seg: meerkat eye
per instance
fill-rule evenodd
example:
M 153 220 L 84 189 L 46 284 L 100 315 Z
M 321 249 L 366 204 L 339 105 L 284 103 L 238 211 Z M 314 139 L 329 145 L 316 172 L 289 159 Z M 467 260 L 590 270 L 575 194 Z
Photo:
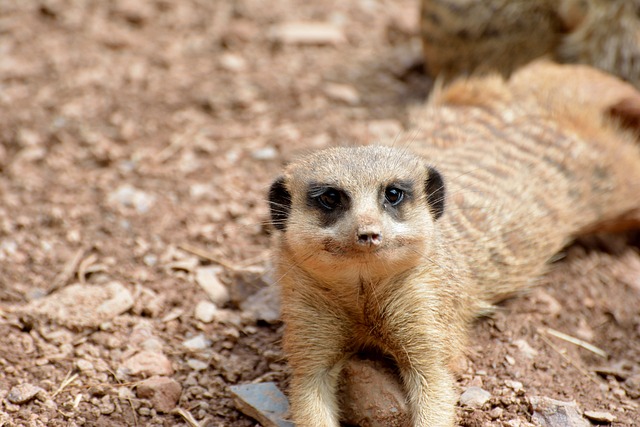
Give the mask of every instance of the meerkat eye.
M 404 198 L 404 191 L 394 187 L 389 187 L 385 189 L 385 198 L 388 203 L 392 206 L 395 206 L 399 204 Z
M 322 207 L 328 210 L 333 210 L 341 206 L 341 201 L 342 197 L 340 191 L 332 188 L 328 188 L 325 192 L 318 196 L 318 201 Z

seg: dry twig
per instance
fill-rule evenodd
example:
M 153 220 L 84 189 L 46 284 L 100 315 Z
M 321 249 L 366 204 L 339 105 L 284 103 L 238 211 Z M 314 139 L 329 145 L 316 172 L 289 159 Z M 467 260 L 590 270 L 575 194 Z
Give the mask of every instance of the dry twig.
M 576 345 L 581 347 L 596 354 L 601 357 L 608 358 L 608 354 L 603 350 L 587 342 L 553 329 L 551 328 L 544 328 L 540 330 L 545 333 L 553 336 Z
M 181 408 L 174 408 L 171 412 L 171 414 L 178 415 L 182 417 L 191 427 L 201 427 L 200 425 L 190 412 L 187 411 Z

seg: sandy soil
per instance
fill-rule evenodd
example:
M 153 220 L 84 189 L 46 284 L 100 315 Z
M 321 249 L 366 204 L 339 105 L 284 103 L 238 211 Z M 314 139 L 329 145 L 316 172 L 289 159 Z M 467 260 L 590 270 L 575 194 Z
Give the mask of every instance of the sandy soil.
M 363 0 L 352 1 L 166 0 L 2 0 L 0 8 L 0 426 L 186 426 L 184 418 L 141 396 L 138 382 L 155 373 L 170 378 L 182 388 L 178 406 L 204 426 L 251 426 L 257 423 L 236 411 L 227 391 L 228 385 L 256 381 L 276 381 L 286 391 L 288 372 L 279 344 L 283 327 L 249 298 L 270 283 L 269 238 L 265 192 L 283 163 L 304 152 L 336 144 L 368 143 L 395 136 L 404 129 L 409 109 L 426 98 L 431 84 L 420 70 L 419 42 L 416 38 L 417 1 Z M 524 426 L 531 422 L 530 397 L 541 396 L 576 402 L 582 410 L 606 412 L 616 417 L 615 426 L 630 426 L 640 419 L 640 239 L 635 235 L 589 239 L 570 247 L 530 294 L 506 303 L 493 318 L 477 322 L 459 388 L 476 385 L 493 395 L 482 409 L 460 408 L 461 425 Z M 321 41 L 296 42 L 276 30 L 291 21 L 322 22 Z M 606 358 L 549 334 L 547 327 L 581 339 L 606 351 Z M 219 286 L 221 280 L 230 295 L 209 296 L 202 286 Z M 205 313 L 212 298 L 218 301 L 218 311 Z M 140 359 L 151 353 L 152 364 L 144 365 Z

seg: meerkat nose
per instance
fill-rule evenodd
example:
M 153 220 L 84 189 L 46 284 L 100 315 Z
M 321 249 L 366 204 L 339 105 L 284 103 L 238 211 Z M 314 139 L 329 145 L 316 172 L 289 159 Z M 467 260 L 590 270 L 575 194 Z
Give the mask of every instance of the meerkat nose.
M 368 247 L 374 247 L 379 246 L 382 242 L 382 234 L 378 232 L 374 231 L 366 231 L 358 231 L 357 236 L 357 244 Z

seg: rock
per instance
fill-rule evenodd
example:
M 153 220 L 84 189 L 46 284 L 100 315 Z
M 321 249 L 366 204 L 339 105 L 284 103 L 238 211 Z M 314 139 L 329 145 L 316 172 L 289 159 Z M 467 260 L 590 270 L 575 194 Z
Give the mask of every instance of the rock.
M 529 403 L 533 414 L 531 419 L 543 427 L 589 427 L 590 423 L 583 418 L 577 405 L 575 402 L 568 402 L 560 401 L 544 397 L 529 397 Z
M 509 380 L 505 380 L 504 382 L 506 386 L 518 394 L 523 393 L 524 391 L 524 387 L 522 383 L 518 381 Z
M 205 362 L 203 362 L 197 359 L 195 359 L 191 358 L 187 360 L 187 365 L 192 369 L 195 371 L 200 371 L 204 370 L 208 368 L 209 364 Z
M 199 334 L 183 342 L 182 345 L 188 349 L 193 351 L 202 350 L 212 345 L 212 341 L 208 339 L 202 334 Z
M 259 291 L 247 298 L 247 300 L 240 304 L 240 308 L 247 314 L 257 321 L 263 321 L 272 324 L 278 322 L 280 319 L 280 300 L 279 291 L 276 286 L 269 286 L 259 290 Z
M 222 270 L 218 267 L 202 267 L 195 270 L 195 279 L 197 283 L 207 294 L 213 303 L 220 307 L 230 300 L 229 293 L 225 285 L 219 280 L 218 275 Z
M 164 413 L 170 412 L 176 405 L 180 397 L 182 389 L 179 383 L 170 378 L 164 377 L 153 377 L 139 383 L 136 388 L 136 393 L 139 398 L 144 398 L 149 399 L 154 409 L 159 412 Z
M 196 306 L 194 314 L 195 318 L 200 321 L 204 323 L 208 323 L 212 322 L 215 318 L 218 310 L 216 305 L 208 301 L 200 301 Z
M 256 160 L 273 160 L 278 156 L 278 152 L 275 147 L 269 146 L 255 150 L 251 153 L 251 157 Z
M 158 352 L 143 350 L 126 360 L 123 365 L 130 375 L 139 375 L 152 376 L 154 375 L 165 376 L 173 374 L 173 368 L 168 358 L 163 354 Z
M 359 425 L 371 427 L 397 427 L 409 425 L 409 415 L 402 387 L 392 367 L 381 360 L 371 360 L 354 357 L 347 362 L 342 375 L 342 383 L 340 389 L 340 401 L 344 402 L 342 406 L 342 421 L 349 425 Z
M 126 208 L 134 208 L 138 213 L 143 214 L 149 211 L 155 202 L 155 196 L 138 189 L 128 184 L 125 184 L 109 194 L 107 200 L 109 204 Z
M 73 329 L 89 327 L 97 327 L 101 324 L 129 310 L 134 305 L 134 300 L 130 291 L 118 282 L 111 282 L 105 285 L 95 285 L 77 284 L 68 286 L 46 297 L 29 303 L 24 310 L 32 315 L 41 315 L 59 324 Z
M 636 374 L 628 377 L 624 382 L 624 386 L 627 393 L 630 398 L 635 399 L 640 398 L 640 374 Z
M 275 283 L 274 280 L 268 275 L 264 268 L 260 267 L 250 267 L 230 272 L 230 278 L 232 285 L 229 289 L 232 303 L 238 306 L 252 295 L 261 289 Z
M 491 419 L 495 420 L 501 418 L 504 412 L 503 408 L 499 407 L 496 407 L 489 411 L 489 415 Z
M 85 359 L 77 359 L 75 363 L 77 369 L 81 372 L 86 372 L 93 371 L 94 369 L 94 365 L 89 361 Z
M 336 45 L 345 42 L 346 38 L 342 30 L 333 24 L 320 22 L 288 22 L 273 26 L 269 31 L 269 37 L 272 41 L 285 44 L 316 45 Z
M 23 404 L 28 402 L 37 397 L 42 398 L 41 400 L 46 400 L 44 399 L 46 392 L 42 388 L 28 383 L 24 383 L 12 387 L 7 396 L 8 401 L 14 404 Z
M 357 90 L 353 87 L 349 85 L 332 83 L 327 83 L 324 87 L 324 92 L 330 99 L 354 106 L 360 103 L 360 96 Z
M 463 406 L 478 408 L 482 407 L 491 397 L 491 393 L 479 387 L 468 387 L 462 394 L 460 397 L 460 404 Z
M 221 67 L 226 70 L 232 72 L 241 72 L 247 70 L 247 63 L 245 59 L 241 56 L 236 54 L 230 53 L 225 53 L 220 56 L 219 60 Z
M 246 415 L 256 420 L 265 427 L 294 427 L 293 423 L 285 420 L 288 415 L 289 406 L 287 399 L 277 387 L 274 383 L 264 383 L 240 385 L 230 386 L 229 389 L 233 397 L 237 408 Z
M 538 351 L 536 350 L 532 347 L 530 345 L 527 341 L 523 339 L 519 339 L 514 342 L 515 346 L 517 347 L 521 354 L 525 356 L 528 359 L 533 359 L 538 355 Z
M 585 417 L 593 421 L 600 423 L 612 423 L 616 420 L 616 416 L 607 412 L 593 411 L 585 411 L 584 414 Z

